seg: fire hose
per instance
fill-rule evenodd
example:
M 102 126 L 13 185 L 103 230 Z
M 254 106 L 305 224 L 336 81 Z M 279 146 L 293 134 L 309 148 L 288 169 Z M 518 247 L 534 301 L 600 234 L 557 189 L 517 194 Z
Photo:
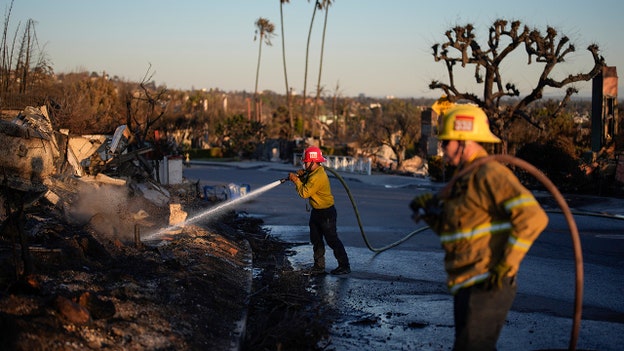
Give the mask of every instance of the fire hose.
M 544 185 L 554 198 L 565 217 L 567 223 L 570 231 L 573 247 L 575 262 L 575 297 L 573 321 L 568 350 L 576 351 L 576 346 L 579 334 L 582 310 L 583 292 L 583 260 L 580 239 L 577 227 L 571 211 L 564 198 L 554 184 L 539 170 L 528 162 L 509 155 L 491 155 L 477 160 L 454 176 L 445 187 L 441 189 L 438 195 L 441 199 L 447 196 L 456 180 L 489 161 L 496 161 L 510 164 L 520 167 L 529 173 Z M 420 228 L 408 234 L 401 239 L 388 245 L 378 248 L 373 247 L 370 243 L 364 231 L 357 207 L 349 188 L 342 177 L 333 169 L 326 167 L 325 169 L 331 172 L 342 184 L 350 200 L 354 210 L 362 237 L 368 249 L 373 252 L 379 253 L 399 245 L 413 236 L 430 228 L 427 226 Z

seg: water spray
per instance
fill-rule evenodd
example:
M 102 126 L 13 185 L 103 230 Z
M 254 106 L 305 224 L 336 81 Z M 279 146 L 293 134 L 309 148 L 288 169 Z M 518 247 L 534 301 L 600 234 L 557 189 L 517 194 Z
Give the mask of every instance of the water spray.
M 177 229 L 181 229 L 185 225 L 194 223 L 211 215 L 214 215 L 227 209 L 243 202 L 249 201 L 265 192 L 266 192 L 276 187 L 285 182 L 288 178 L 280 179 L 268 184 L 237 198 L 231 199 L 207 210 L 199 213 L 187 219 L 184 222 L 161 229 L 140 239 L 143 241 L 156 240 L 168 233 Z

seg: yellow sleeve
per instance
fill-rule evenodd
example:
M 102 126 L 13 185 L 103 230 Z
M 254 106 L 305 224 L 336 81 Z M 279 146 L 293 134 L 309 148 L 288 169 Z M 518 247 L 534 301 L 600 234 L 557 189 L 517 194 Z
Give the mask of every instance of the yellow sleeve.
M 320 167 L 310 173 L 305 182 L 299 181 L 295 182 L 297 192 L 300 197 L 304 198 L 309 198 L 309 202 L 312 207 L 316 209 L 322 209 L 330 207 L 334 204 L 334 199 L 331 190 L 329 179 L 323 167 Z
M 482 184 L 483 188 L 488 189 L 490 195 L 493 199 L 501 216 L 507 216 L 511 224 L 511 231 L 501 260 L 512 267 L 511 276 L 517 272 L 521 262 L 532 245 L 548 224 L 548 216 L 530 191 L 523 186 L 515 175 L 506 167 L 497 163 L 493 163 L 482 170 L 486 173 L 483 178 L 488 184 Z

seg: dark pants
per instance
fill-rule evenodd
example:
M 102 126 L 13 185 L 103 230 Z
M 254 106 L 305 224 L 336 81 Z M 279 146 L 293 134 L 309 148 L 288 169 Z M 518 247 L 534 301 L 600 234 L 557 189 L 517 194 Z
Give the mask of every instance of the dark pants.
M 338 237 L 336 227 L 337 213 L 335 207 L 332 206 L 326 209 L 312 209 L 309 222 L 310 234 L 310 240 L 313 246 L 314 258 L 314 266 L 325 269 L 325 245 L 324 240 L 327 244 L 332 250 L 339 266 L 344 267 L 350 267 L 348 257 L 342 242 Z
M 481 351 L 496 350 L 496 344 L 508 312 L 512 305 L 517 289 L 515 282 L 515 277 L 504 279 L 502 289 L 488 289 L 484 282 L 458 291 L 454 297 L 455 341 L 453 351 L 462 351 L 477 350 Z

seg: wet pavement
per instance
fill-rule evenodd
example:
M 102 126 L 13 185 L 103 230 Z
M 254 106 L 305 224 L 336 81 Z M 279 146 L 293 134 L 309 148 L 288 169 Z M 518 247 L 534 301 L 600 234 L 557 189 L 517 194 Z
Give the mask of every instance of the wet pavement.
M 442 266 L 443 254 L 436 236 L 428 229 L 396 247 L 376 254 L 366 247 L 350 202 L 338 181 L 331 179 L 338 212 L 338 231 L 350 257 L 353 272 L 348 275 L 311 277 L 310 286 L 323 296 L 324 301 L 340 313 L 332 328 L 332 335 L 325 345 L 327 350 L 451 350 L 453 339 L 452 298 L 445 286 L 445 273 Z M 521 266 L 518 294 L 499 340 L 499 350 L 541 350 L 568 349 L 572 325 L 575 269 L 568 229 L 561 214 L 550 213 L 551 223 L 535 244 Z M 621 278 L 624 271 L 624 221 L 610 217 L 579 215 L 576 219 L 583 240 L 584 270 L 584 297 L 583 318 L 577 345 L 577 350 L 619 350 L 624 342 L 624 284 Z M 407 203 L 419 192 L 439 189 L 440 184 L 432 184 L 423 178 L 382 175 L 368 175 L 342 174 L 355 198 L 365 233 L 374 247 L 380 247 L 400 239 L 422 225 L 412 223 Z M 263 218 L 272 234 L 297 245 L 291 260 L 295 268 L 306 269 L 311 265 L 311 247 L 308 243 L 307 213 L 304 201 L 297 196 L 288 182 L 243 205 L 238 209 Z M 285 176 L 294 166 L 280 164 L 244 163 L 227 165 L 208 164 L 185 169 L 185 177 L 206 182 L 230 182 L 251 184 L 252 190 Z M 624 215 L 619 199 L 601 198 L 581 199 L 568 197 L 576 213 Z M 327 258 L 328 271 L 336 264 L 328 247 Z M 549 196 L 537 193 L 538 197 Z

